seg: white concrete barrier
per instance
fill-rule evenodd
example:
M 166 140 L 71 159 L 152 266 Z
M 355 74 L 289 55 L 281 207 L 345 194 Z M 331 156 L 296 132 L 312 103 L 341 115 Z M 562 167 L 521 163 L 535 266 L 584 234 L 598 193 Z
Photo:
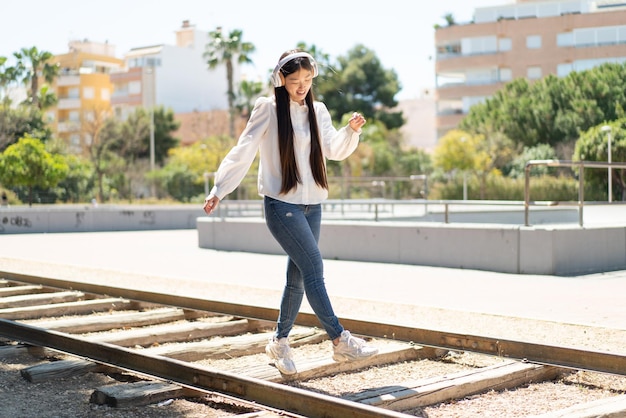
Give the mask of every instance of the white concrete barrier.
M 0 208 L 0 234 L 75 232 L 87 232 L 137 230 L 170 229 L 192 229 L 196 227 L 196 219 L 203 214 L 202 208 L 197 204 L 193 205 L 153 206 L 149 205 L 103 205 L 99 206 L 77 205 L 20 207 L 6 207 Z
M 626 224 L 582 228 L 575 224 L 523 226 L 518 224 L 421 222 L 417 221 L 353 221 L 334 219 L 324 219 L 319 246 L 324 257 L 333 259 L 408 264 L 483 270 L 511 273 L 565 275 L 611 271 L 626 269 Z M 199 247 L 228 251 L 243 251 L 273 254 L 283 254 L 282 250 L 272 237 L 261 217 L 238 217 L 234 218 L 206 217 L 197 203 L 186 205 L 58 205 L 25 207 L 0 207 L 0 234 L 113 231 L 132 230 L 189 229 L 197 228 Z M 623 208 L 616 219 L 624 219 Z M 571 217 L 571 213 L 562 211 L 561 216 Z
M 325 259 L 395 263 L 482 270 L 518 274 L 570 275 L 626 269 L 626 226 L 583 228 L 577 226 L 552 228 L 485 224 L 455 224 L 348 221 L 323 221 L 320 240 L 320 249 Z M 204 217 L 197 220 L 199 247 L 227 251 L 239 251 L 272 254 L 283 254 L 282 250 L 272 237 L 263 219 L 223 218 L 212 218 Z

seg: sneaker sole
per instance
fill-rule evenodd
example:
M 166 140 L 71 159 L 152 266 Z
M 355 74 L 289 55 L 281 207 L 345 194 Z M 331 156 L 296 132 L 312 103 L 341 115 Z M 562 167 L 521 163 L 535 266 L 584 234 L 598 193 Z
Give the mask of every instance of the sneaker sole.
M 352 361 L 364 359 L 372 357 L 378 354 L 378 352 L 375 352 L 368 355 L 360 356 L 355 356 L 349 355 L 342 353 L 334 353 L 333 356 L 333 360 L 340 362 Z
M 265 351 L 268 356 L 269 357 L 274 360 L 278 358 L 277 357 L 273 351 L 268 347 L 266 347 Z
M 291 376 L 297 374 L 297 370 L 290 371 L 288 370 L 281 370 L 275 362 L 275 365 L 277 369 L 282 375 Z
M 285 369 L 281 369 L 278 364 L 277 359 L 278 361 L 278 356 L 268 347 L 266 347 L 266 353 L 270 359 L 275 360 L 274 365 L 279 372 L 284 375 L 292 375 L 297 374 L 297 370 L 293 370 L 293 371 Z

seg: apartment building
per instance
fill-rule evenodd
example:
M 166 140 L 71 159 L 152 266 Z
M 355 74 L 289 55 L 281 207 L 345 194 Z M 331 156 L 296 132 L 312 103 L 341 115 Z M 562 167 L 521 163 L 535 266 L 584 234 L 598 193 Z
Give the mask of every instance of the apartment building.
M 111 45 L 83 40 L 69 42 L 69 52 L 54 57 L 53 62 L 58 63 L 60 67 L 59 75 L 51 87 L 56 93 L 59 103 L 46 111 L 46 117 L 56 132 L 58 137 L 66 141 L 72 151 L 81 152 L 93 137 L 85 125 L 96 120 L 101 113 L 109 111 L 113 86 L 109 77 L 110 73 L 121 68 L 123 64 L 122 60 L 115 57 L 115 48 Z
M 176 33 L 176 45 L 164 44 L 134 48 L 124 55 L 124 70 L 112 73 L 111 78 L 114 89 L 111 101 L 116 115 L 123 118 L 139 106 L 147 108 L 162 106 L 172 110 L 176 114 L 196 113 L 227 109 L 227 82 L 225 65 L 209 70 L 203 54 L 209 41 L 208 32 L 198 30 L 186 19 Z M 239 77 L 237 72 L 235 79 Z
M 622 0 L 518 0 L 513 4 L 475 9 L 474 22 L 438 28 L 435 32 L 436 60 L 436 126 L 438 138 L 457 126 L 472 105 L 483 101 L 512 80 L 522 77 L 532 81 L 552 74 L 562 77 L 573 71 L 586 70 L 607 62 L 626 63 L 626 3 Z
M 83 153 L 92 140 L 100 120 L 112 114 L 123 120 L 138 107 L 151 108 L 160 106 L 173 111 L 182 124 L 180 133 L 185 144 L 213 134 L 227 133 L 227 83 L 225 65 L 209 71 L 204 55 L 208 40 L 208 31 L 199 31 L 186 20 L 175 33 L 177 39 L 174 45 L 163 44 L 133 48 L 120 58 L 116 58 L 114 45 L 86 40 L 70 41 L 68 52 L 54 57 L 53 62 L 60 65 L 60 74 L 51 86 L 59 100 L 57 105 L 47 110 L 46 117 L 55 133 L 68 144 L 72 152 Z M 239 80 L 239 72 L 236 67 L 234 77 Z

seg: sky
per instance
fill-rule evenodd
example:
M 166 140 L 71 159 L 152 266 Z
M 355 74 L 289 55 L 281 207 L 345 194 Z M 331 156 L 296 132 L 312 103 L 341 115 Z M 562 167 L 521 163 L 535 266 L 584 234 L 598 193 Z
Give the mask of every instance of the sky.
M 316 46 L 317 50 L 334 57 L 344 55 L 355 46 L 360 44 L 374 51 L 383 68 L 395 70 L 403 88 L 395 99 L 404 100 L 420 97 L 422 90 L 434 87 L 434 24 L 445 25 L 444 15 L 452 14 L 457 23 L 471 22 L 475 8 L 511 4 L 514 0 L 441 0 L 421 3 L 403 0 L 362 0 L 358 2 L 335 0 L 300 1 L 275 3 L 256 0 L 108 0 L 103 2 L 91 0 L 32 0 L 28 1 L 4 1 L 0 9 L 0 56 L 11 57 L 13 53 L 24 47 L 32 47 L 58 54 L 66 53 L 69 41 L 85 39 L 95 42 L 107 42 L 115 46 L 116 57 L 120 58 L 132 48 L 162 44 L 175 45 L 175 32 L 186 19 L 199 30 L 210 32 L 220 25 L 226 31 L 241 29 L 243 41 L 253 43 L 257 50 L 250 56 L 255 65 L 243 68 L 241 72 L 253 78 L 266 75 L 275 65 L 283 51 L 294 47 L 300 42 Z

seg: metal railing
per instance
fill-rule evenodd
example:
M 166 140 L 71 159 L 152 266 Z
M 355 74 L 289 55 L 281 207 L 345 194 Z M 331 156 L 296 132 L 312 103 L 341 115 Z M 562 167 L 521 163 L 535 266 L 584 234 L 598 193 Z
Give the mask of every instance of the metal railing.
M 524 214 L 524 226 L 530 226 L 529 216 L 530 206 L 557 207 L 577 206 L 578 210 L 578 224 L 583 227 L 584 187 L 584 168 L 619 168 L 626 169 L 626 163 L 616 163 L 585 161 L 531 160 L 526 163 L 525 172 L 524 201 L 506 200 L 441 200 L 415 199 L 397 200 L 381 198 L 377 199 L 329 199 L 323 203 L 325 219 L 371 220 L 375 221 L 392 220 L 422 219 L 427 215 L 435 214 L 435 212 L 429 212 L 429 208 L 442 207 L 443 223 L 450 223 L 450 208 L 456 206 L 481 207 L 504 207 L 523 208 Z M 543 165 L 553 167 L 579 167 L 578 201 L 530 201 L 530 174 L 531 166 Z M 260 199 L 252 200 L 225 200 L 218 207 L 216 215 L 223 218 L 228 217 L 263 217 L 263 205 Z M 422 180 L 427 191 L 427 177 L 420 175 L 407 178 L 377 178 L 376 182 L 393 181 Z M 350 183 L 373 183 L 375 178 L 348 178 L 344 181 Z M 407 210 L 397 210 L 412 206 L 421 206 L 423 211 Z M 609 204 L 604 202 L 589 202 L 586 204 Z M 626 202 L 613 202 L 612 204 L 626 204 Z
M 529 160 L 525 166 L 525 181 L 524 198 L 525 226 L 529 226 L 529 206 L 531 205 L 530 198 L 530 171 L 532 166 L 543 165 L 551 167 L 578 167 L 579 171 L 578 176 L 579 180 L 578 191 L 578 202 L 551 202 L 552 205 L 573 205 L 578 206 L 579 224 L 582 228 L 583 224 L 584 192 L 584 168 L 602 168 L 606 169 L 613 168 L 626 168 L 626 163 L 585 161 L 551 160 Z
M 380 199 L 330 199 L 323 202 L 324 212 L 324 219 L 361 220 L 381 221 L 385 220 L 406 221 L 434 221 L 434 219 L 426 219 L 424 217 L 442 215 L 444 223 L 450 223 L 451 208 L 458 206 L 465 206 L 477 208 L 482 207 L 497 207 L 524 208 L 524 201 L 500 200 L 436 200 L 416 199 L 402 200 Z M 221 218 L 236 217 L 263 217 L 263 201 L 259 199 L 253 200 L 227 200 L 221 202 L 216 211 L 216 216 Z M 557 206 L 556 202 L 529 202 L 534 206 Z M 406 209 L 412 206 L 422 206 L 422 211 Z M 434 207 L 442 207 L 441 212 L 435 212 L 430 209 Z

